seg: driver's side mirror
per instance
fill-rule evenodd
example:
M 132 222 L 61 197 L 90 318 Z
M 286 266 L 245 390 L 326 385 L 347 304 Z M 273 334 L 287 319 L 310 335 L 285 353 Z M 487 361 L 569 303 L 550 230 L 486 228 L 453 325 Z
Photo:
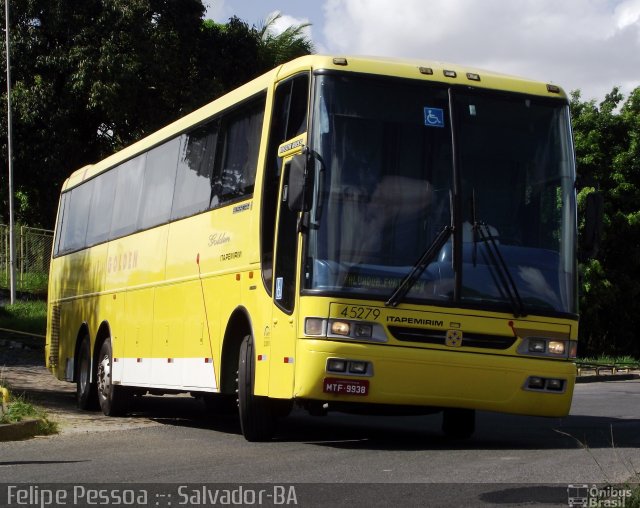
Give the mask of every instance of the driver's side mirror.
M 313 177 L 308 174 L 307 167 L 307 163 L 308 159 L 306 153 L 302 153 L 293 156 L 290 163 L 288 179 L 288 192 L 287 201 L 290 210 L 300 212 L 309 211 L 312 204 L 311 192 L 313 188 Z

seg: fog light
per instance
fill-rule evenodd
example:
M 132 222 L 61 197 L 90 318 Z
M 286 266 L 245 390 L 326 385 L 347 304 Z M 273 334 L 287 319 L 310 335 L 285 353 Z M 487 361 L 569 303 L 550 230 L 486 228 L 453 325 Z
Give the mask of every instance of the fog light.
M 349 372 L 355 374 L 365 374 L 367 371 L 368 362 L 364 361 L 350 361 L 349 364 Z
M 373 329 L 372 325 L 360 324 L 354 324 L 354 336 L 358 338 L 371 338 L 372 336 Z
M 560 355 L 564 355 L 565 353 L 565 342 L 563 341 L 549 341 L 548 346 L 548 352 L 552 354 Z
M 305 323 L 305 335 L 318 336 L 324 335 L 324 320 L 320 318 L 306 318 Z
M 528 345 L 529 352 L 538 353 L 545 353 L 546 347 L 546 341 L 543 339 L 529 339 L 529 347 Z
M 345 372 L 347 367 L 347 361 L 343 359 L 331 358 L 327 360 L 327 371 L 334 372 Z
M 350 324 L 346 322 L 336 321 L 331 324 L 331 333 L 337 335 L 349 336 L 350 332 Z
M 528 388 L 533 389 L 544 389 L 545 381 L 545 379 L 540 377 L 530 377 L 529 380 L 528 384 Z
M 556 391 L 562 391 L 563 389 L 564 384 L 564 380 L 560 379 L 548 379 L 546 384 L 546 388 L 549 390 Z

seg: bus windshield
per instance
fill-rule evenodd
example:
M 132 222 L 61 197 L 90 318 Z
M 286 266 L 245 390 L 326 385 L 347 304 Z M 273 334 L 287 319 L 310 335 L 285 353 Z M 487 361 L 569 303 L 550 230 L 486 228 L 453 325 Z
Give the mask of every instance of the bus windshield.
M 576 313 L 574 169 L 567 104 L 563 101 L 520 95 L 396 79 L 376 78 L 363 75 L 316 75 L 310 145 L 316 153 L 316 189 L 306 249 L 304 290 L 387 300 L 447 225 L 455 231 L 439 249 L 403 297 L 403 301 L 492 308 L 520 313 Z

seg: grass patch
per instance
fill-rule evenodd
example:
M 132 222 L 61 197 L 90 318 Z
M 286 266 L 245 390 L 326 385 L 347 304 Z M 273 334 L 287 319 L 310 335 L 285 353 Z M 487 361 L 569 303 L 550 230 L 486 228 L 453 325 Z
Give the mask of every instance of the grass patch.
M 14 397 L 10 396 L 9 402 L 3 405 L 4 409 L 0 409 L 0 424 L 16 423 L 29 419 L 34 419 L 38 420 L 38 435 L 49 435 L 58 433 L 58 424 L 49 420 L 47 416 L 46 412 L 34 406 L 23 397 Z
M 0 328 L 4 328 L 43 335 L 46 333 L 47 302 L 39 300 L 19 302 L 12 305 L 10 304 L 0 308 Z
M 48 285 L 48 273 L 44 272 L 28 272 L 23 274 L 21 278 L 17 281 L 17 286 L 20 291 L 23 291 L 35 293 L 46 293 Z
M 640 485 L 636 485 L 635 487 L 631 488 L 631 497 L 625 500 L 625 507 L 630 508 L 640 508 Z
M 30 272 L 17 273 L 16 287 L 17 291 L 30 293 L 33 295 L 39 295 L 46 294 L 48 286 L 48 272 L 44 271 L 28 271 Z M 0 288 L 9 289 L 10 285 L 10 281 L 7 273 L 2 273 L 0 276 Z
M 579 358 L 575 361 L 579 364 L 582 363 L 589 364 L 607 366 L 640 366 L 640 361 L 630 356 L 615 356 L 602 355 L 598 357 Z

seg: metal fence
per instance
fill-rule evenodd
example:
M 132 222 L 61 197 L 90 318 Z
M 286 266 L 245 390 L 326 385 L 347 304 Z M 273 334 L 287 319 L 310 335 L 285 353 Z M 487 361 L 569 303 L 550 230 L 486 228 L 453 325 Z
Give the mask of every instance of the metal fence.
M 14 234 L 15 242 L 16 268 L 16 290 L 34 293 L 45 293 L 47 289 L 49 270 L 49 266 L 53 242 L 53 231 L 43 229 L 21 226 L 15 228 Z M 9 230 L 8 226 L 0 224 L 0 288 L 9 288 L 10 282 L 10 267 Z

